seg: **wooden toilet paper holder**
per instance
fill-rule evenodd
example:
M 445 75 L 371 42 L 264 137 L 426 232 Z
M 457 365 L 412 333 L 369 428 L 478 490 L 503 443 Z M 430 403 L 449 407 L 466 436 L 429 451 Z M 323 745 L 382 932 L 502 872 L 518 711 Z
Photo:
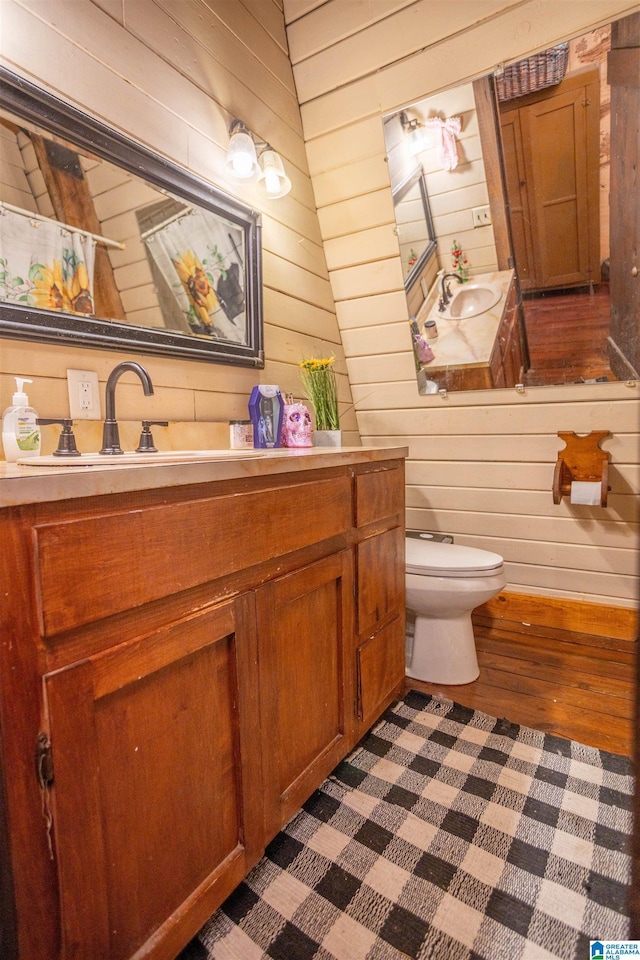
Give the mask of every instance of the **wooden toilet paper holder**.
M 593 431 L 586 435 L 579 435 L 574 432 L 560 432 L 556 435 L 566 443 L 565 449 L 559 452 L 555 468 L 552 491 L 554 504 L 559 504 L 564 495 L 570 495 L 572 482 L 601 482 L 600 506 L 607 507 L 607 492 L 611 489 L 608 485 L 608 466 L 611 454 L 600 449 L 599 445 L 602 440 L 610 435 L 610 431 Z

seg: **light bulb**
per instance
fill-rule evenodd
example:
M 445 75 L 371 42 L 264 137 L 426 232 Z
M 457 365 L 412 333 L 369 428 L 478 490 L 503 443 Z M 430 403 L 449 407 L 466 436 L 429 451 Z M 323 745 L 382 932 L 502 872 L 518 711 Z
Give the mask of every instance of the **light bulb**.
M 280 178 L 277 173 L 272 170 L 267 170 L 264 175 L 265 189 L 268 194 L 275 194 L 279 192 L 280 188 Z
M 247 154 L 243 153 L 238 153 L 233 157 L 232 164 L 234 175 L 239 178 L 248 178 L 252 175 L 254 167 L 251 157 Z
M 416 155 L 429 147 L 429 135 L 423 126 L 415 126 L 411 131 L 409 136 L 410 144 L 410 148 L 413 155 Z
M 231 137 L 227 153 L 227 168 L 230 174 L 238 179 L 250 179 L 258 172 L 258 166 L 255 145 L 252 137 L 245 127 L 238 120 L 237 127 Z
M 282 161 L 279 155 L 268 145 L 260 155 L 259 162 L 262 172 L 260 176 L 260 180 L 267 196 L 272 199 L 280 198 L 288 194 L 291 189 L 291 182 L 286 175 Z

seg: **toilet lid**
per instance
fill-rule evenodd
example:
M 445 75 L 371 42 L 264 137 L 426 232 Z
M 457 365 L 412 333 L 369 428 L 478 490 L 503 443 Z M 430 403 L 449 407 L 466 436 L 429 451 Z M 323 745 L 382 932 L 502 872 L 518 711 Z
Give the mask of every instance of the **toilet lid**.
M 405 541 L 406 545 L 406 572 L 417 574 L 437 574 L 453 576 L 463 574 L 482 573 L 486 576 L 491 572 L 497 572 L 503 567 L 503 558 L 498 554 L 481 549 L 459 545 L 407 537 Z

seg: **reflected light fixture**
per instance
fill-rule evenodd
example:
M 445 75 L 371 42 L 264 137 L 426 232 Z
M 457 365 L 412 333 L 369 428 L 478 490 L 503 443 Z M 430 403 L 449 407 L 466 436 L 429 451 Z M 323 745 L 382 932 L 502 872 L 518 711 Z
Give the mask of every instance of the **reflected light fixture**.
M 416 118 L 409 118 L 403 110 L 399 117 L 404 133 L 408 137 L 411 154 L 416 155 L 430 146 L 430 139 L 427 131 L 423 124 Z
M 259 181 L 262 185 L 267 196 L 272 199 L 284 197 L 290 192 L 292 186 L 291 181 L 286 175 L 281 156 L 267 144 L 259 157 L 259 163 L 261 170 Z
M 286 196 L 290 191 L 292 186 L 291 181 L 286 174 L 281 156 L 266 141 L 258 141 L 242 120 L 234 119 L 229 128 L 230 140 L 227 152 L 226 163 L 227 172 L 236 179 L 251 180 L 257 178 L 266 198 L 275 199 Z M 260 155 L 256 154 L 260 147 Z
M 254 178 L 259 171 L 255 144 L 251 133 L 242 121 L 235 119 L 229 128 L 230 140 L 227 152 L 226 163 L 227 170 L 234 178 L 245 180 Z

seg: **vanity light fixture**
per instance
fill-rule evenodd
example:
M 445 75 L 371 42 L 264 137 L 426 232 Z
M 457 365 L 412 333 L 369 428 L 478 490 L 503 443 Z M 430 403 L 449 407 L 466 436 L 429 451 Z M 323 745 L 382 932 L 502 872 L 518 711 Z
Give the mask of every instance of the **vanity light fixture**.
M 430 146 L 430 138 L 427 130 L 423 124 L 416 118 L 409 118 L 404 110 L 399 117 L 403 130 L 409 141 L 410 149 L 413 155 L 416 155 Z
M 226 161 L 226 168 L 230 175 L 237 179 L 250 180 L 257 179 L 267 198 L 274 199 L 286 196 L 290 192 L 292 185 L 286 174 L 280 155 L 266 142 L 257 140 L 242 120 L 234 119 L 229 127 L 230 139 Z M 259 156 L 256 149 L 260 149 Z

